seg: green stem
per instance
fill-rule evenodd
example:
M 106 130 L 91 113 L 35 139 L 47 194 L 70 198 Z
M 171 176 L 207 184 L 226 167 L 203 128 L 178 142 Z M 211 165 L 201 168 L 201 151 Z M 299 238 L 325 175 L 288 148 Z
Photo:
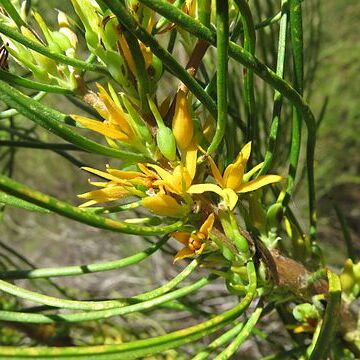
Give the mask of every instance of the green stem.
M 0 112 L 0 119 L 4 119 L 8 118 L 13 117 L 19 114 L 19 113 L 16 109 L 12 108 Z M 46 96 L 47 93 L 42 91 L 41 91 L 33 96 L 32 95 L 32 99 L 38 101 L 42 99 Z
M 17 26 L 19 28 L 22 26 L 27 26 L 27 25 L 20 16 L 18 12 L 10 0 L 0 0 L 0 4 L 6 11 L 10 16 Z
M 227 87 L 228 65 L 228 54 L 229 32 L 229 15 L 228 0 L 216 0 L 217 38 L 217 83 L 217 121 L 215 134 L 207 150 L 209 154 L 215 152 L 223 139 L 228 115 L 227 110 Z
M 347 254 L 348 258 L 349 258 L 355 262 L 357 257 L 351 237 L 348 224 L 342 211 L 340 207 L 334 202 L 333 201 L 333 206 L 337 217 L 340 223 L 347 250 Z
M 89 360 L 93 359 L 99 360 L 122 359 L 127 360 L 140 358 L 152 354 L 160 353 L 170 349 L 178 347 L 197 340 L 205 336 L 209 335 L 222 328 L 231 321 L 239 316 L 247 309 L 256 293 L 256 289 L 257 285 L 255 268 L 253 262 L 248 262 L 249 285 L 248 294 L 233 308 L 202 323 L 166 334 L 148 339 L 138 340 L 132 342 L 114 345 L 82 347 L 71 347 L 59 349 L 54 347 L 38 348 L 0 347 L 0 356 L 6 356 L 9 358 L 19 358 L 40 357 L 43 359 L 51 359 L 54 355 L 59 359 L 69 360 L 72 356 L 77 359 L 85 358 Z
M 208 359 L 208 356 L 213 352 L 228 342 L 241 331 L 244 326 L 243 322 L 241 322 L 236 325 L 209 344 L 207 348 L 203 350 L 190 360 L 201 360 Z
M 332 343 L 336 331 L 338 327 L 338 322 L 340 314 L 341 300 L 341 285 L 339 277 L 334 273 L 328 270 L 327 276 L 328 274 L 329 289 L 326 308 L 320 331 L 320 332 L 317 338 L 313 340 L 311 353 L 308 360 L 319 360 L 326 359 Z
M 290 12 L 289 16 L 290 22 L 291 40 L 294 66 L 295 80 L 294 88 L 302 95 L 303 91 L 303 52 L 302 23 L 301 0 L 289 0 L 290 6 Z M 292 130 L 290 154 L 290 161 L 287 182 L 288 180 L 286 194 L 283 201 L 284 206 L 287 206 L 290 200 L 294 187 L 299 160 L 301 145 L 301 139 L 302 117 L 300 111 L 296 108 L 294 108 L 292 123 Z M 310 232 L 312 237 L 315 235 L 311 230 Z
M 216 360 L 226 360 L 231 358 L 235 353 L 241 345 L 249 336 L 250 335 L 253 328 L 255 326 L 259 319 L 263 309 L 261 308 L 257 308 L 252 314 L 240 332 L 229 346 L 215 358 L 213 359 Z
M 247 69 L 244 72 L 244 85 L 245 105 L 248 117 L 248 135 L 247 133 L 248 140 L 256 141 L 254 148 L 258 150 L 260 145 L 259 141 L 258 126 L 256 122 L 256 109 L 255 98 L 254 77 L 254 73 L 252 69 Z M 255 52 L 256 42 L 256 37 L 254 23 L 250 8 L 246 0 L 236 0 L 235 2 L 238 7 L 241 14 L 241 18 L 243 26 L 244 32 L 244 49 L 254 56 Z
M 279 123 L 281 112 L 283 97 L 281 93 L 276 90 L 274 94 L 274 99 L 272 117 L 272 121 L 270 129 L 269 140 L 268 146 L 265 155 L 264 163 L 260 171 L 257 176 L 265 175 L 271 167 L 273 161 L 276 145 L 278 141 L 279 131 Z M 286 43 L 287 33 L 288 17 L 285 11 L 282 17 L 280 23 L 278 46 L 277 62 L 276 73 L 282 79 L 284 75 L 284 70 L 286 54 Z M 286 6 L 288 0 L 282 0 L 281 7 L 283 10 Z
M 13 312 L 9 311 L 0 311 L 0 320 L 31 323 L 48 324 L 59 322 L 65 322 L 70 323 L 99 320 L 111 317 L 125 315 L 136 312 L 146 311 L 164 303 L 169 302 L 178 298 L 183 297 L 203 287 L 211 282 L 211 278 L 202 278 L 194 283 L 158 297 L 138 303 L 125 306 L 128 300 L 122 301 L 104 301 L 100 302 L 92 301 L 79 301 L 59 299 L 35 293 L 31 300 L 52 306 L 69 309 L 82 309 L 91 310 L 88 312 L 82 312 L 70 314 L 66 314 L 46 315 L 38 313 Z M 22 295 L 25 296 L 25 292 L 29 293 L 29 291 L 22 289 Z M 2 283 L 2 288 L 6 287 Z
M 183 226 L 183 221 L 178 221 L 170 225 L 158 226 L 140 226 L 129 224 L 100 216 L 89 212 L 80 208 L 75 207 L 67 203 L 42 193 L 29 188 L 5 176 L 0 175 L 0 189 L 5 192 L 25 200 L 61 215 L 85 224 L 95 227 L 110 230 L 117 232 L 139 235 L 148 236 L 160 235 L 170 233 L 179 229 Z
M 150 92 L 149 89 L 149 79 L 144 58 L 141 51 L 139 43 L 134 35 L 126 31 L 125 34 L 126 40 L 135 63 L 137 84 L 138 92 L 140 99 L 141 109 L 143 114 L 150 114 L 150 111 L 147 97 Z
M 0 279 L 34 279 L 56 277 L 83 275 L 119 269 L 136 264 L 146 259 L 164 245 L 168 239 L 166 235 L 161 241 L 142 251 L 128 257 L 118 260 L 99 263 L 87 264 L 75 266 L 58 267 L 40 268 L 24 270 L 19 270 L 5 271 L 0 274 Z
M 188 277 L 191 273 L 198 265 L 197 261 L 193 261 L 186 269 L 173 279 L 162 287 L 128 298 L 116 300 L 83 301 L 63 299 L 45 295 L 24 289 L 4 281 L 0 280 L 0 290 L 7 293 L 30 301 L 57 308 L 76 310 L 84 310 L 97 311 L 118 308 L 122 308 L 134 302 L 143 301 L 147 301 L 162 296 L 170 291 L 177 285 Z
M 50 93 L 66 94 L 71 95 L 73 94 L 73 91 L 60 86 L 55 85 L 51 85 L 38 82 L 16 75 L 0 69 L 0 79 L 4 80 L 9 83 L 27 88 L 45 92 Z

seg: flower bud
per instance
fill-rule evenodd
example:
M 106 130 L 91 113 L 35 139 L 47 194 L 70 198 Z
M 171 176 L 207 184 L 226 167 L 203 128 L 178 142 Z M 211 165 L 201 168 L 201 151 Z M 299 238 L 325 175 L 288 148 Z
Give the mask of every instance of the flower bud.
M 176 98 L 176 103 L 174 116 L 172 122 L 172 130 L 176 140 L 176 142 L 180 150 L 183 151 L 189 146 L 192 140 L 193 134 L 193 121 L 191 116 L 190 105 L 186 93 L 183 89 L 179 89 Z
M 157 145 L 161 153 L 164 157 L 170 161 L 174 161 L 176 158 L 176 143 L 175 138 L 172 132 L 168 127 L 164 126 L 158 129 L 156 136 Z
M 172 196 L 165 194 L 156 194 L 158 195 L 146 197 L 142 201 L 142 206 L 143 206 L 154 213 L 161 216 L 177 217 L 180 218 L 185 216 L 188 212 L 188 208 L 179 204 Z
M 351 259 L 347 259 L 345 262 L 343 271 L 340 276 L 341 286 L 342 290 L 345 294 L 350 295 L 353 291 L 356 281 L 354 271 L 354 265 Z
M 68 19 L 66 14 L 64 12 L 60 11 L 59 10 L 58 16 L 59 32 L 65 35 L 70 43 L 70 47 L 74 49 L 76 49 L 78 43 L 78 39 L 76 33 L 72 30 Z

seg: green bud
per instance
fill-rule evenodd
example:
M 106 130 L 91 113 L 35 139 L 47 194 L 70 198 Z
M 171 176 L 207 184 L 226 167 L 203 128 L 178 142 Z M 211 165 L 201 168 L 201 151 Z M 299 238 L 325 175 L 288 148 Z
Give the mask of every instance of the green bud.
M 164 157 L 170 161 L 174 161 L 176 158 L 176 143 L 175 138 L 170 128 L 169 128 L 165 126 L 159 128 L 156 135 L 157 146 Z
M 349 295 L 353 293 L 355 285 L 356 285 L 356 278 L 354 272 L 354 265 L 351 259 L 347 259 L 345 262 L 343 271 L 340 276 L 341 286 L 344 293 L 344 294 Z
M 296 306 L 293 310 L 293 315 L 296 320 L 300 322 L 306 322 L 311 319 L 318 319 L 320 316 L 319 312 L 315 305 L 308 303 L 304 303 Z
M 53 41 L 57 44 L 61 51 L 62 52 L 66 52 L 66 50 L 72 47 L 71 43 L 68 37 L 64 34 L 62 32 L 54 31 L 52 34 Z
M 270 232 L 271 229 L 278 228 L 279 225 L 282 220 L 283 216 L 283 207 L 281 203 L 278 202 L 270 206 L 266 214 L 266 220 L 267 228 Z

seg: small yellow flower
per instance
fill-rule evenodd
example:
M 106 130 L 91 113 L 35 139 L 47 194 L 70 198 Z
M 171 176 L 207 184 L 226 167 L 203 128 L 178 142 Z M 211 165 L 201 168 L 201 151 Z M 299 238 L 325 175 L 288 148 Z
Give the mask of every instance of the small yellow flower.
M 222 198 L 231 211 L 235 206 L 238 200 L 238 193 L 245 193 L 254 191 L 266 185 L 278 182 L 282 180 L 282 177 L 277 175 L 268 175 L 260 176 L 255 179 L 249 181 L 252 175 L 256 173 L 262 167 L 262 162 L 248 172 L 244 173 L 251 151 L 251 142 L 248 142 L 241 150 L 234 162 L 227 167 L 222 176 L 214 161 L 210 156 L 208 157 L 213 175 L 217 184 L 196 184 L 189 187 L 188 193 L 193 194 L 201 194 L 208 191 L 217 193 Z
M 87 128 L 97 132 L 111 139 L 118 140 L 125 143 L 132 144 L 136 139 L 136 132 L 132 127 L 128 119 L 129 115 L 125 113 L 121 107 L 117 104 L 113 100 L 101 85 L 97 84 L 99 91 L 99 101 L 92 105 L 105 120 L 102 122 L 85 117 L 76 115 L 71 115 L 72 118 Z
M 90 200 L 80 205 L 82 208 L 101 203 L 118 200 L 132 194 L 122 186 L 116 185 L 112 185 L 110 186 L 108 185 L 102 189 L 93 191 L 78 195 L 79 198 L 88 200 Z
M 174 238 L 185 246 L 185 247 L 178 252 L 175 257 L 174 262 L 185 258 L 194 256 L 202 253 L 205 247 L 214 223 L 214 215 L 215 214 L 211 213 L 201 226 L 199 230 L 192 233 L 182 232 L 176 232 L 172 234 Z
M 194 141 L 188 147 L 188 148 L 183 155 L 185 166 L 182 162 L 174 168 L 172 172 L 170 172 L 157 165 L 151 164 L 146 165 L 155 171 L 161 179 L 154 181 L 154 185 L 159 186 L 163 186 L 167 191 L 181 196 L 185 195 L 191 184 L 195 176 L 196 171 L 197 151 L 197 147 Z
M 143 191 L 137 190 L 136 186 L 142 186 L 150 189 L 154 186 L 153 182 L 159 178 L 157 174 L 148 169 L 143 164 L 137 164 L 141 171 L 127 171 L 114 169 L 107 167 L 106 172 L 91 168 L 83 167 L 83 169 L 104 179 L 109 180 L 106 182 L 96 182 L 90 181 L 90 184 L 98 187 L 102 187 L 102 189 L 91 191 L 77 196 L 80 198 L 88 200 L 87 202 L 80 205 L 80 207 L 87 207 L 95 204 L 119 200 L 120 199 L 132 195 L 140 197 L 145 197 L 146 195 Z

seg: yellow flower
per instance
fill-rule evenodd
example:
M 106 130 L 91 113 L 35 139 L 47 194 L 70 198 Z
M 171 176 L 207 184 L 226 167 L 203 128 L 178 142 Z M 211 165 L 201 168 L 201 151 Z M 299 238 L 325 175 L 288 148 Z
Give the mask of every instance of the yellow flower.
M 184 245 L 186 246 L 178 252 L 175 257 L 174 262 L 185 258 L 190 257 L 201 254 L 206 246 L 206 242 L 208 239 L 214 223 L 214 215 L 215 214 L 211 213 L 201 226 L 199 230 L 192 233 L 182 232 L 176 232 L 172 234 L 173 237 Z
M 183 155 L 185 166 L 182 162 L 174 168 L 172 172 L 170 172 L 157 165 L 151 164 L 147 164 L 147 166 L 155 171 L 160 178 L 160 179 L 154 181 L 154 185 L 158 186 L 162 186 L 169 192 L 179 195 L 184 196 L 189 188 L 195 176 L 196 171 L 197 151 L 197 147 L 194 141 L 193 141 Z
M 111 139 L 118 140 L 125 143 L 132 144 L 136 139 L 136 133 L 128 119 L 129 115 L 125 113 L 121 107 L 113 100 L 101 85 L 97 84 L 99 91 L 99 100 L 93 104 L 94 107 L 97 111 L 105 120 L 102 122 L 85 117 L 76 115 L 71 115 L 72 118 L 87 128 L 97 132 Z
M 106 172 L 91 168 L 83 167 L 83 169 L 100 177 L 109 181 L 106 182 L 94 182 L 90 181 L 90 184 L 98 187 L 102 187 L 102 189 L 91 191 L 77 196 L 80 198 L 88 200 L 88 201 L 79 207 L 87 207 L 95 204 L 118 200 L 127 196 L 136 195 L 134 196 L 142 197 L 146 196 L 145 193 L 137 189 L 136 186 L 142 186 L 150 189 L 154 186 L 153 182 L 159 178 L 157 174 L 148 169 L 143 164 L 137 164 L 141 171 L 127 171 L 114 169 L 107 167 Z
M 262 162 L 248 172 L 244 173 L 251 151 L 251 142 L 248 142 L 241 150 L 234 162 L 227 167 L 222 176 L 217 166 L 211 157 L 208 158 L 212 172 L 217 184 L 196 184 L 189 187 L 188 193 L 193 194 L 201 194 L 208 191 L 217 193 L 222 198 L 231 211 L 235 206 L 238 200 L 238 193 L 247 193 L 258 189 L 269 184 L 278 182 L 282 180 L 282 177 L 277 175 L 267 175 L 261 176 L 249 181 L 249 179 L 262 167 Z

